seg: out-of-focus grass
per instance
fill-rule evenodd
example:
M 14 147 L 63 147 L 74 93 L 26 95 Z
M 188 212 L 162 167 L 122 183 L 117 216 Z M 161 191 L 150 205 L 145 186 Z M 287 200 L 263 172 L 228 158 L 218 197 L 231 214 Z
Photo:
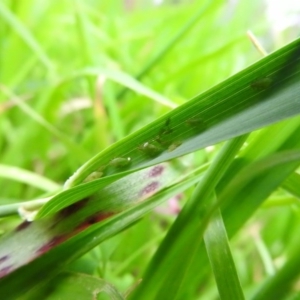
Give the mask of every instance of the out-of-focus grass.
M 245 33 L 249 28 L 268 44 L 270 51 L 274 42 L 266 36 L 270 26 L 264 19 L 264 5 L 258 1 L 241 1 L 237 4 L 220 1 L 209 1 L 204 4 L 183 1 L 179 4 L 167 4 L 156 7 L 149 2 L 121 1 L 6 1 L 0 3 L 0 162 L 12 171 L 16 167 L 24 170 L 11 177 L 6 175 L 0 178 L 1 187 L 0 204 L 12 204 L 41 196 L 42 182 L 61 184 L 86 160 L 116 141 L 171 110 L 170 106 L 158 103 L 151 95 L 145 96 L 112 81 L 103 73 L 95 78 L 83 75 L 68 79 L 90 66 L 115 71 L 121 71 L 128 76 L 139 78 L 140 84 L 176 105 L 184 103 L 190 98 L 211 87 L 260 58 L 260 54 L 254 48 Z M 279 189 L 271 195 L 268 202 L 271 206 L 260 209 L 235 237 L 231 246 L 238 275 L 246 296 L 250 295 L 266 275 L 270 275 L 297 251 L 299 218 L 299 208 L 294 196 L 292 204 L 286 191 Z M 132 227 L 105 242 L 71 265 L 70 269 L 102 277 L 123 292 L 136 283 L 147 267 L 163 236 L 176 216 L 167 205 L 168 215 L 154 212 Z M 253 133 L 247 141 L 250 146 L 241 152 L 241 162 L 252 162 L 282 149 L 292 148 L 296 143 L 299 117 Z M 178 299 L 212 299 L 217 297 L 217 290 L 205 257 L 195 257 Z M 181 164 L 190 169 L 214 158 L 220 147 L 216 146 L 210 151 L 201 151 L 181 159 Z M 223 209 L 224 221 L 230 236 L 242 221 L 229 222 L 233 217 L 232 212 L 243 206 L 235 201 L 244 193 L 236 194 L 229 190 L 233 200 Z M 25 170 L 36 173 L 41 181 L 41 187 L 22 179 Z M 14 226 L 16 218 L 1 219 L 2 231 Z M 182 203 L 191 196 L 192 190 L 188 190 L 182 197 Z M 227 176 L 232 176 L 242 168 L 238 164 Z M 282 196 L 279 206 L 272 205 L 272 201 Z M 220 190 L 229 181 L 225 178 L 219 185 Z M 251 188 L 250 184 L 244 188 L 250 196 Z M 55 184 L 46 191 L 55 192 Z M 288 180 L 282 185 L 287 189 Z M 255 198 L 264 197 L 256 193 Z M 201 265 L 206 267 L 199 272 Z M 187 25 L 189 30 L 183 30 Z M 204 253 L 204 248 L 198 252 Z

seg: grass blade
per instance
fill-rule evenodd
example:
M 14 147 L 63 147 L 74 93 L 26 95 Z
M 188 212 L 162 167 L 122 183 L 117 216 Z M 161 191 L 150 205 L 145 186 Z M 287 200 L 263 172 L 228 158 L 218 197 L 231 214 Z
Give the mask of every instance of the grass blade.
M 210 262 L 219 291 L 220 299 L 228 300 L 235 299 L 239 300 L 245 299 L 239 280 L 229 245 L 228 239 L 226 231 L 221 214 L 218 209 L 211 219 L 205 232 L 204 237 L 205 246 L 207 251 Z

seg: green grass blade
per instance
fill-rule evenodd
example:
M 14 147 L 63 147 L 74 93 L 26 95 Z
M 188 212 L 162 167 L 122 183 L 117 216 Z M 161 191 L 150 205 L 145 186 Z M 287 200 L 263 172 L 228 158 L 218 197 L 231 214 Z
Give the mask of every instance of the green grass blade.
M 299 188 L 300 184 L 300 176 L 298 173 L 294 172 L 283 182 L 282 187 L 288 191 L 290 193 L 295 196 L 299 199 L 300 199 L 300 192 Z
M 78 184 L 92 172 L 105 164 L 107 160 L 113 159 L 112 152 L 115 157 L 132 157 L 131 169 L 137 166 L 149 166 L 178 157 L 216 143 L 254 130 L 271 124 L 300 113 L 300 100 L 298 103 L 298 81 L 299 73 L 298 64 L 299 60 L 293 57 L 299 48 L 300 39 L 299 39 L 265 58 L 227 80 L 172 111 L 161 118 L 103 151 L 89 161 L 67 182 L 66 187 Z M 155 142 L 159 136 L 162 140 L 163 145 L 156 145 L 162 149 L 161 154 L 152 158 L 142 154 L 138 147 L 147 142 Z M 250 85 L 258 78 L 264 78 L 269 76 L 274 78 L 272 86 L 265 90 L 256 90 Z M 159 134 L 170 122 L 169 129 L 173 132 L 163 135 Z M 181 142 L 175 150 L 167 151 L 171 144 Z M 290 73 L 286 74 L 285 69 L 292 64 L 293 68 Z M 291 57 L 294 63 L 290 62 Z
M 12 93 L 9 89 L 4 86 L 0 85 L 0 89 L 4 94 L 12 99 L 18 106 L 21 110 L 33 120 L 48 131 L 53 135 L 59 139 L 66 145 L 67 149 L 69 149 L 75 153 L 76 153 L 79 160 L 79 161 L 83 162 L 88 158 L 88 154 L 79 146 L 76 144 L 68 137 L 50 123 L 42 116 L 33 109 L 26 103 L 21 99 Z
M 51 60 L 50 59 L 41 47 L 40 45 L 22 23 L 18 20 L 16 16 L 10 12 L 10 11 L 2 1 L 0 4 L 0 15 L 2 20 L 4 21 L 22 38 L 29 48 L 31 48 L 33 52 L 45 66 L 48 70 L 52 71 L 53 69 L 53 65 Z
M 28 293 L 20 298 L 18 299 L 22 300 L 41 299 L 47 300 L 70 299 L 79 299 L 81 300 L 102 299 L 100 298 L 103 294 L 103 299 L 118 300 L 124 300 L 125 298 L 109 283 L 102 279 L 85 274 L 74 273 L 68 272 L 63 272 L 50 281 L 47 285 Z
M 195 184 L 198 179 L 198 175 L 196 178 L 191 178 L 178 184 L 173 185 L 167 188 L 162 190 L 144 202 L 139 205 L 105 221 L 94 225 L 63 243 L 51 249 L 44 255 L 38 257 L 24 266 L 19 268 L 12 273 L 0 279 L 0 292 L 6 295 L 9 293 L 12 297 L 16 297 L 20 295 L 41 283 L 43 283 L 56 274 L 61 268 L 71 261 L 79 257 L 106 239 L 118 233 L 137 221 L 146 214 L 150 212 L 153 208 L 162 203 L 171 197 L 181 192 L 185 189 Z M 42 272 L 45 273 L 43 277 L 37 275 Z M 47 269 L 47 272 L 42 271 Z
M 0 177 L 7 178 L 13 180 L 19 181 L 38 188 L 43 190 L 47 192 L 52 192 L 56 191 L 62 187 L 58 184 L 42 176 L 32 172 L 19 168 L 13 166 L 9 166 L 0 164 Z
M 151 89 L 146 86 L 135 79 L 129 75 L 119 70 L 112 70 L 99 67 L 88 67 L 77 71 L 62 80 L 60 83 L 62 85 L 68 82 L 77 78 L 84 77 L 93 77 L 101 75 L 105 77 L 129 88 L 135 92 L 145 96 L 161 105 L 165 106 L 169 108 L 173 108 L 177 107 L 176 103 L 175 103 L 166 97 Z
M 191 17 L 188 20 L 172 38 L 150 59 L 142 69 L 135 77 L 135 78 L 139 80 L 143 78 L 158 62 L 162 60 L 177 43 L 185 36 L 200 19 L 203 14 L 208 10 L 211 5 L 216 5 L 217 0 L 213 3 L 210 1 L 206 1 L 204 5 L 202 5 L 200 9 Z M 129 89 L 124 89 L 118 94 L 117 98 L 119 98 L 124 97 L 124 96 L 128 90 Z
M 281 184 L 283 180 L 291 174 L 299 165 L 299 149 L 297 150 L 283 151 L 248 165 L 239 172 L 236 175 L 219 196 L 218 198 L 220 202 L 230 201 L 223 209 L 223 216 L 226 226 L 228 234 L 231 237 L 246 221 L 270 194 L 275 189 Z M 238 214 L 234 213 L 239 210 Z M 242 197 L 243 201 L 239 201 Z
M 225 227 L 223 221 L 222 216 L 219 210 L 213 215 L 210 221 L 204 235 L 204 241 L 210 262 L 219 291 L 220 299 L 224 300 L 239 299 L 245 299 L 240 283 L 231 252 Z
M 278 300 L 282 299 L 286 299 L 287 294 L 289 294 L 293 289 L 293 284 L 299 276 L 300 262 L 300 258 L 298 250 L 297 250 L 277 272 L 275 275 L 265 280 L 253 297 L 249 298 L 252 300 L 279 299 Z
M 179 215 L 166 236 L 152 260 L 144 276 L 144 280 L 139 286 L 131 299 L 138 299 L 142 298 L 147 299 L 175 299 L 183 279 L 190 266 L 191 261 L 199 248 L 201 244 L 204 232 L 208 221 L 207 214 L 212 205 L 211 200 L 211 196 L 216 185 L 226 170 L 245 141 L 246 136 L 242 136 L 231 141 L 226 144 L 210 166 L 202 179 L 197 186 L 192 197 L 187 203 Z

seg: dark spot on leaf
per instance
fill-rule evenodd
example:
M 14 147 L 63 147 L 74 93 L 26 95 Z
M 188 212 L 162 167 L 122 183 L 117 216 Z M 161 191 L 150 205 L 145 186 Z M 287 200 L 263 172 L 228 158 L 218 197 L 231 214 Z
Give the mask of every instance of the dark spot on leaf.
M 79 201 L 71 205 L 66 207 L 63 209 L 58 213 L 59 219 L 68 217 L 69 216 L 73 214 L 78 211 L 86 205 L 89 199 L 87 198 L 84 199 Z
M 41 247 L 35 252 L 38 254 L 42 254 L 49 251 L 51 249 L 56 246 L 60 244 L 64 241 L 66 240 L 67 236 L 63 235 L 52 238 L 48 243 L 47 243 Z
M 114 213 L 110 212 L 105 212 L 107 213 L 100 212 L 102 213 L 99 213 L 93 216 L 89 222 L 92 224 L 94 224 L 104 220 L 114 215 Z
M 20 231 L 28 227 L 31 223 L 32 222 L 26 221 L 23 222 L 19 225 L 17 226 L 15 230 L 18 231 Z
M 164 167 L 162 165 L 158 165 L 154 167 L 150 170 L 149 175 L 149 177 L 155 177 L 161 175 L 164 170 Z
M 7 260 L 9 257 L 10 256 L 6 255 L 0 258 L 0 263 L 1 263 Z
M 12 266 L 6 266 L 8 267 L 4 267 L 4 268 L 0 270 L 0 278 L 5 276 L 6 275 L 11 272 L 12 268 Z
M 142 190 L 141 195 L 142 196 L 148 196 L 148 195 L 153 193 L 157 190 L 159 186 L 159 182 L 155 181 L 149 184 Z
M 96 214 L 88 218 L 82 223 L 76 227 L 74 234 L 84 230 L 88 228 L 90 226 L 106 219 L 114 215 L 115 213 L 110 212 L 106 212 L 106 213 L 101 212 L 101 213 Z

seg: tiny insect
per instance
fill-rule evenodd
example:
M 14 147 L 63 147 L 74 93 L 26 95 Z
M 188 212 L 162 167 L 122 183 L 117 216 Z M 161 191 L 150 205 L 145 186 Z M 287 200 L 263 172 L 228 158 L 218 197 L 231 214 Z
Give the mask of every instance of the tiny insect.
M 113 167 L 122 168 L 128 166 L 131 162 L 131 158 L 129 157 L 125 158 L 119 157 L 120 158 L 115 158 L 110 161 L 109 164 L 109 165 Z
M 163 151 L 162 150 L 162 149 L 151 143 L 147 142 L 145 142 L 145 143 L 139 146 L 138 149 L 147 155 L 152 157 L 156 156 Z
M 103 174 L 103 172 L 98 171 L 94 171 L 96 172 L 93 172 L 84 179 L 84 182 L 89 182 L 96 179 L 101 178 Z
M 166 135 L 171 133 L 174 131 L 170 128 L 170 124 L 171 120 L 169 117 L 165 122 L 164 126 L 160 129 L 159 134 L 159 136 L 164 135 Z
M 255 81 L 250 84 L 251 88 L 256 91 L 260 91 L 265 90 L 270 87 L 273 81 L 270 77 L 265 77 L 260 79 L 259 79 Z
M 159 144 L 163 147 L 168 147 L 166 146 L 170 145 L 170 141 L 165 140 L 161 135 L 157 135 L 159 136 L 156 136 L 153 140 Z
M 191 118 L 185 121 L 185 123 L 187 126 L 201 129 L 205 129 L 205 124 L 203 120 L 200 118 L 195 117 Z
M 183 142 L 178 141 L 173 143 L 168 147 L 168 152 L 170 152 L 174 150 L 179 147 L 182 143 Z

